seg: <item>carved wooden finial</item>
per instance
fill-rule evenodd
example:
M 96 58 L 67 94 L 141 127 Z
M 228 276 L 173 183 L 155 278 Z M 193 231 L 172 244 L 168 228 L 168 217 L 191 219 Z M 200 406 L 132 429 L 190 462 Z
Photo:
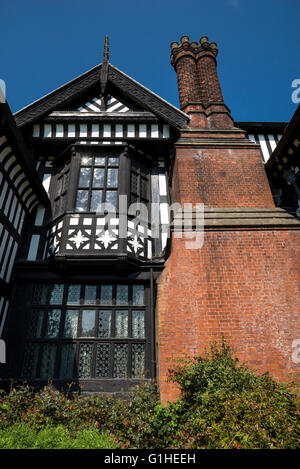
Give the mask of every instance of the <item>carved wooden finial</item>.
M 104 62 L 108 62 L 109 58 L 109 42 L 108 37 L 106 34 L 105 39 L 104 49 L 103 60 Z
M 101 94 L 104 95 L 106 90 L 107 83 L 108 77 L 108 73 L 109 61 L 108 63 L 109 57 L 109 42 L 107 34 L 105 37 L 104 51 L 103 56 L 103 60 L 100 73 L 100 82 Z M 105 107 L 104 100 L 102 100 L 103 110 L 105 110 Z

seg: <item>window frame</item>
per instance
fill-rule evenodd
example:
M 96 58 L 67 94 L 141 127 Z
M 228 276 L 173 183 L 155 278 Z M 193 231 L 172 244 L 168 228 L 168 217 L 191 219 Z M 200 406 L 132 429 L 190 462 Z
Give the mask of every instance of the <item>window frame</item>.
M 24 346 L 22 370 L 22 377 L 27 380 L 35 382 L 44 381 L 46 377 L 41 377 L 42 361 L 43 350 L 46 344 L 56 344 L 56 355 L 54 369 L 54 376 L 48 378 L 54 381 L 91 381 L 100 380 L 107 383 L 108 389 L 113 381 L 114 387 L 119 381 L 147 379 L 151 378 L 152 369 L 151 364 L 152 349 L 150 307 L 150 286 L 144 282 L 102 282 L 63 283 L 58 284 L 63 285 L 63 296 L 61 304 L 50 304 L 50 285 L 58 285 L 57 283 L 39 283 L 34 286 L 27 331 Z M 25 363 L 26 344 L 39 344 L 37 363 L 37 372 L 36 377 L 24 376 L 23 371 Z M 127 371 L 123 377 L 114 377 L 114 355 L 116 344 L 127 344 L 128 351 L 127 358 Z M 63 345 L 73 344 L 75 348 L 75 358 L 73 368 L 73 378 L 61 377 L 60 373 L 62 361 Z M 110 354 L 108 376 L 97 376 L 96 371 L 97 352 L 99 344 L 109 344 Z M 92 348 L 91 365 L 91 376 L 79 377 L 79 356 L 81 344 L 91 344 Z M 132 367 L 133 345 L 143 344 L 144 350 L 144 377 L 134 377 Z M 47 319 L 46 311 L 60 309 L 60 319 L 58 336 L 52 338 L 46 337 Z M 80 335 L 82 313 L 85 309 L 95 311 L 94 328 L 94 336 L 88 337 Z M 116 310 L 128 311 L 128 337 L 117 337 L 114 333 Z M 106 310 L 112 311 L 111 320 L 111 336 L 98 337 L 96 329 L 99 325 L 99 313 Z M 70 310 L 78 310 L 77 325 L 77 337 L 63 337 L 66 314 Z M 144 337 L 133 337 L 132 330 L 132 311 L 144 310 L 144 323 L 145 333 Z M 38 337 L 29 337 L 28 332 L 31 326 L 31 317 L 34 310 L 43 311 L 42 335 Z M 100 303 L 100 285 L 113 285 L 113 304 L 105 305 Z M 129 295 L 128 304 L 120 305 L 116 303 L 116 293 L 117 285 L 129 285 Z M 48 285 L 46 304 L 40 304 L 34 303 L 34 293 L 36 285 Z M 132 305 L 132 297 L 133 285 L 144 285 L 144 305 Z M 71 303 L 67 304 L 68 287 L 75 284 L 80 286 L 80 299 L 79 304 Z M 84 298 L 85 287 L 97 285 L 97 294 L 96 303 L 92 304 L 85 303 Z
M 110 202 L 106 200 L 107 191 L 116 192 L 117 195 L 115 209 L 118 210 L 118 199 L 120 183 L 120 170 L 121 154 L 114 149 L 113 150 L 104 148 L 98 149 L 78 152 L 78 170 L 76 188 L 76 193 L 74 199 L 74 212 L 79 213 L 96 213 L 98 210 L 91 209 L 93 192 L 101 191 L 101 203 Z M 88 193 L 87 208 L 81 210 L 77 208 L 78 192 L 81 191 L 85 191 Z M 107 186 L 108 178 L 108 173 L 110 169 L 114 169 L 118 171 L 117 184 L 115 187 L 111 187 Z M 103 169 L 104 171 L 103 186 L 98 187 L 94 185 L 94 175 L 96 169 Z M 89 182 L 88 186 L 80 185 L 81 171 L 82 168 L 90 169 Z M 91 164 L 85 165 L 82 164 L 82 158 L 91 158 L 92 160 Z M 94 159 L 98 157 L 101 158 L 105 158 L 105 164 L 97 164 Z M 109 164 L 109 159 L 118 157 L 118 164 Z

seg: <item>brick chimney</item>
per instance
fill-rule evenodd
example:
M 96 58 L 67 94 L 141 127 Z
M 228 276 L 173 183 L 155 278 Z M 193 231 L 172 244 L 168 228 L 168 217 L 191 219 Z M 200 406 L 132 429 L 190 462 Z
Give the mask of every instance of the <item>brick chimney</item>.
M 180 45 L 176 42 L 171 42 L 171 62 L 177 74 L 180 104 L 181 109 L 191 116 L 190 127 L 215 128 L 232 128 L 234 124 L 230 114 L 230 110 L 225 105 L 217 73 L 217 66 L 216 57 L 218 53 L 217 44 L 213 42 L 209 44 L 207 36 L 201 37 L 199 45 L 197 42 L 189 42 L 189 36 L 182 36 Z
M 181 108 L 192 117 L 189 127 L 181 129 L 181 136 L 174 144 L 171 201 L 194 206 L 187 216 L 189 224 L 184 234 L 191 235 L 191 226 L 205 237 L 203 245 L 191 249 L 184 236 L 178 236 L 176 219 L 171 227 L 171 238 L 169 242 L 169 255 L 164 268 L 157 281 L 156 315 L 158 376 L 162 401 L 166 402 L 178 398 L 179 389 L 168 381 L 168 370 L 173 367 L 179 357 L 192 356 L 204 353 L 211 341 L 219 341 L 223 335 L 227 343 L 232 346 L 242 362 L 248 361 L 249 365 L 261 371 L 268 371 L 282 381 L 292 374 L 300 379 L 299 367 L 291 361 L 291 346 L 293 338 L 300 337 L 299 305 L 294 298 L 299 298 L 300 266 L 300 254 L 299 243 L 300 223 L 294 226 L 295 220 L 287 220 L 290 215 L 275 207 L 265 170 L 259 145 L 249 141 L 244 131 L 234 126 L 230 113 L 224 102 L 216 70 L 217 45 L 202 37 L 199 44 L 189 42 L 188 36 L 183 36 L 180 46 L 172 42 L 172 63 L 177 73 Z M 204 203 L 204 226 L 197 229 L 195 225 L 196 203 Z

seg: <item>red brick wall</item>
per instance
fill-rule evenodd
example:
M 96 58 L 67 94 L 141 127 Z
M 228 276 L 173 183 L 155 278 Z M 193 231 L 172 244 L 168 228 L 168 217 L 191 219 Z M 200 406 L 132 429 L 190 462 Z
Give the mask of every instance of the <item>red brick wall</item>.
M 192 355 L 201 353 L 208 347 L 211 340 L 219 340 L 223 332 L 227 342 L 233 346 L 242 362 L 247 360 L 251 367 L 263 371 L 269 370 L 273 376 L 281 380 L 286 380 L 291 373 L 300 379 L 300 365 L 293 364 L 291 359 L 293 339 L 300 339 L 300 236 L 299 231 L 282 231 L 232 231 L 206 232 L 202 249 L 198 250 L 185 250 L 185 239 L 173 239 L 171 254 L 158 281 L 157 319 L 158 363 L 161 394 L 163 401 L 172 400 L 178 395 L 176 386 L 166 382 L 168 371 L 175 359 L 185 354 Z
M 247 148 L 233 149 L 222 148 L 216 149 L 204 149 L 200 147 L 199 149 L 191 148 L 177 150 L 174 170 L 172 194 L 172 202 L 191 203 L 203 203 L 209 207 L 275 207 L 270 189 L 259 149 L 255 148 L 251 149 Z

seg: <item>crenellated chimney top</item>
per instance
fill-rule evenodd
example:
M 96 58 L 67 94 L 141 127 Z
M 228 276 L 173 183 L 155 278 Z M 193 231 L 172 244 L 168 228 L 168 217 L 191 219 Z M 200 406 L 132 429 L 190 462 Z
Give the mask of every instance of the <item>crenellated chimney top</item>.
M 223 128 L 229 128 L 233 127 L 233 120 L 230 115 L 230 111 L 225 104 L 217 73 L 217 64 L 216 57 L 218 53 L 217 43 L 213 42 L 209 42 L 207 36 L 201 36 L 199 43 L 190 41 L 188 35 L 181 36 L 180 44 L 177 42 L 171 42 L 171 63 L 177 74 L 180 105 L 181 109 L 191 115 L 191 126 L 198 127 Z
M 201 36 L 199 43 L 195 42 L 190 42 L 188 36 L 182 36 L 181 40 L 181 44 L 178 44 L 178 42 L 172 42 L 170 46 L 171 48 L 171 64 L 175 67 L 177 60 L 182 56 L 181 52 L 185 51 L 189 51 L 194 54 L 196 61 L 199 53 L 204 51 L 206 52 L 210 51 L 216 58 L 218 51 L 217 45 L 215 42 L 209 43 L 206 36 Z

